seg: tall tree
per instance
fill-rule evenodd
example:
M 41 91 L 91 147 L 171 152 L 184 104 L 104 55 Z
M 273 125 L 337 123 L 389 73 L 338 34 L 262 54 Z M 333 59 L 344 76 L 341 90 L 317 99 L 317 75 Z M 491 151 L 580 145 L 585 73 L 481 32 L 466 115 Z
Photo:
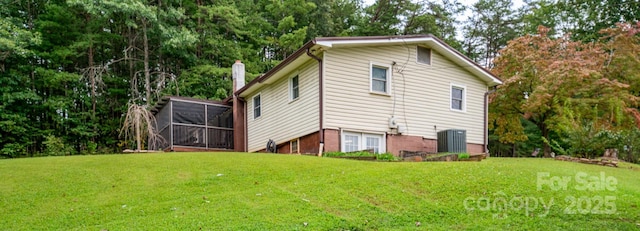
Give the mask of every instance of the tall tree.
M 450 45 L 457 49 L 461 48 L 456 37 L 456 16 L 464 10 L 464 6 L 455 0 L 432 1 L 386 0 L 378 0 L 372 5 L 364 7 L 363 12 L 356 15 L 356 23 L 353 25 L 351 34 L 365 36 L 383 35 L 418 34 L 432 34 L 444 40 Z
M 456 16 L 462 13 L 465 8 L 462 4 L 454 0 L 454 1 L 445 0 L 440 2 L 430 1 L 418 1 L 414 3 L 406 3 L 404 12 L 399 17 L 404 19 L 402 34 L 432 34 L 442 39 L 451 46 L 458 49 L 460 48 L 459 42 L 456 38 L 456 29 L 455 25 L 458 23 Z
M 514 40 L 503 50 L 495 61 L 493 72 L 505 81 L 491 97 L 492 103 L 490 113 L 491 128 L 495 129 L 495 133 L 501 136 L 500 141 L 504 143 L 511 143 L 527 139 L 519 118 L 524 118 L 534 123 L 540 130 L 543 138 L 547 140 L 543 146 L 545 156 L 549 156 L 551 150 L 549 141 L 551 132 L 562 133 L 564 128 L 572 124 L 596 122 L 601 126 L 609 128 L 624 127 L 630 116 L 630 109 L 636 104 L 637 98 L 629 92 L 629 85 L 605 75 L 603 68 L 608 57 L 604 52 L 600 44 L 575 42 L 566 37 L 555 39 L 547 37 L 548 28 L 540 27 L 538 35 L 527 35 Z
M 309 22 L 307 36 L 304 40 L 310 40 L 316 37 L 325 37 L 344 36 L 350 34 L 350 27 L 356 23 L 357 15 L 362 6 L 358 0 L 314 0 L 312 1 L 316 6 L 316 8 L 310 12 Z
M 511 0 L 480 0 L 471 6 L 472 15 L 468 16 L 466 24 L 463 28 L 463 33 L 465 37 L 463 48 L 466 55 L 487 68 L 491 68 L 493 59 L 498 55 L 498 51 L 507 45 L 507 42 L 518 36 L 519 30 L 520 16 L 514 8 Z
M 372 5 L 365 7 L 362 15 L 359 15 L 358 22 L 352 32 L 356 35 L 366 36 L 381 35 L 396 35 L 400 33 L 400 27 L 402 22 L 400 16 L 404 9 L 405 3 L 410 5 L 410 1 L 400 0 L 378 0 Z
M 36 53 L 33 48 L 42 43 L 41 34 L 34 29 L 39 15 L 44 11 L 43 1 L 22 1 L 16 2 L 4 0 L 0 5 L 4 6 L 0 10 L 0 98 L 0 145 L 0 156 L 9 157 L 14 157 L 38 151 L 39 143 L 43 134 L 37 123 L 38 108 L 42 103 L 42 99 L 39 95 L 40 87 L 36 85 L 35 72 L 37 61 L 34 57 Z
M 562 11 L 558 7 L 555 0 L 530 0 L 525 2 L 527 3 L 520 9 L 520 13 L 522 16 L 522 34 L 536 34 L 538 31 L 538 26 L 543 26 L 549 29 L 548 35 L 552 37 L 557 37 L 558 35 L 562 35 L 561 27 L 562 19 Z
M 537 25 L 542 25 L 551 28 L 550 35 L 555 36 L 560 36 L 568 33 L 572 33 L 572 39 L 591 42 L 597 41 L 600 36 L 599 31 L 603 29 L 615 27 L 615 23 L 630 22 L 634 22 L 640 20 L 640 1 L 609 1 L 587 0 L 532 0 L 527 3 L 524 19 L 527 33 L 535 33 Z

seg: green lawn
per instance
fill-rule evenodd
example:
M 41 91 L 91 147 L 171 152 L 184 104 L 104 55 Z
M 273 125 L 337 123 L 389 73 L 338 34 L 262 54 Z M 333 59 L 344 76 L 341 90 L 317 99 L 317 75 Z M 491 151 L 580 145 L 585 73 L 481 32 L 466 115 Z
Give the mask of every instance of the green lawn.
M 159 154 L 138 154 L 32 158 L 0 160 L 0 207 L 3 211 L 0 217 L 0 229 L 7 230 L 272 230 L 463 230 L 510 229 L 575 230 L 640 229 L 640 166 L 628 164 L 615 168 L 542 159 L 514 159 L 492 158 L 478 162 L 371 162 L 304 156 L 233 153 L 163 153 Z M 569 179 L 566 187 L 543 185 L 538 191 L 538 174 L 544 180 Z

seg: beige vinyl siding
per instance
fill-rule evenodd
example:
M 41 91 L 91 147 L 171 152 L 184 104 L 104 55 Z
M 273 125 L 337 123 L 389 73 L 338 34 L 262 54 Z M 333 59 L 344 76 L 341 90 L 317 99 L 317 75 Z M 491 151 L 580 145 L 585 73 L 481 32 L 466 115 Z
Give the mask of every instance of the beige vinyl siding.
M 317 61 L 311 60 L 303 65 L 296 71 L 287 74 L 272 84 L 268 85 L 245 97 L 247 104 L 247 117 L 248 151 L 253 152 L 258 151 L 265 148 L 268 140 L 272 139 L 278 144 L 318 131 L 319 122 L 318 107 L 318 66 Z M 299 98 L 290 102 L 289 89 L 289 79 L 297 73 L 299 76 Z M 259 93 L 261 96 L 261 117 L 254 119 L 253 102 L 253 97 Z
M 392 132 L 388 127 L 388 121 L 393 113 L 398 123 L 407 127 L 407 135 L 436 139 L 436 132 L 447 129 L 467 129 L 467 142 L 479 144 L 484 143 L 484 94 L 488 88 L 485 83 L 432 49 L 431 65 L 416 62 L 416 46 L 391 46 L 346 48 L 342 49 L 335 48 L 325 52 L 325 128 L 375 132 Z M 394 63 L 391 79 L 391 91 L 389 96 L 370 93 L 369 72 L 371 62 L 382 64 Z M 450 110 L 450 90 L 451 84 L 466 86 L 466 112 Z M 393 111 L 395 99 L 395 114 Z

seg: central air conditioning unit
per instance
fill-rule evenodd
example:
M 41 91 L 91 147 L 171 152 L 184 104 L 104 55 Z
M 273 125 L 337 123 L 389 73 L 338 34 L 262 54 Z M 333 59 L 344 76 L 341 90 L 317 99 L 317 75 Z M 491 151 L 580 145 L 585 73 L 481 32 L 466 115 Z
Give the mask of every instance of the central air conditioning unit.
M 389 124 L 389 128 L 393 129 L 397 129 L 398 128 L 398 124 L 396 119 L 395 117 L 391 117 L 388 122 Z
M 441 131 L 437 133 L 437 144 L 438 152 L 467 153 L 466 144 L 466 130 L 454 129 L 447 130 Z

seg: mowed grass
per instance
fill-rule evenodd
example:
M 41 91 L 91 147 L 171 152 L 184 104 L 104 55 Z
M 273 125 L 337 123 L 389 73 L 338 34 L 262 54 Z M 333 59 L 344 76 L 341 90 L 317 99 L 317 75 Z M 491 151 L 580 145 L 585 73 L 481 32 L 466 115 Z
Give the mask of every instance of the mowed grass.
M 518 159 L 490 158 L 481 162 L 370 162 L 305 156 L 237 153 L 161 153 L 145 154 L 57 157 L 0 160 L 0 207 L 3 211 L 0 217 L 0 229 L 7 230 L 375 230 L 465 230 L 469 229 L 548 230 L 627 230 L 640 228 L 640 166 L 628 164 L 615 168 L 542 159 Z M 566 189 L 544 186 L 538 191 L 538 173 L 550 173 L 546 179 L 572 178 Z M 586 184 L 574 178 L 591 179 L 589 186 L 602 186 L 599 177 L 617 180 L 615 187 L 581 190 Z M 533 203 L 533 199 L 547 202 L 547 208 Z M 571 206 L 571 197 L 575 198 L 577 205 Z

